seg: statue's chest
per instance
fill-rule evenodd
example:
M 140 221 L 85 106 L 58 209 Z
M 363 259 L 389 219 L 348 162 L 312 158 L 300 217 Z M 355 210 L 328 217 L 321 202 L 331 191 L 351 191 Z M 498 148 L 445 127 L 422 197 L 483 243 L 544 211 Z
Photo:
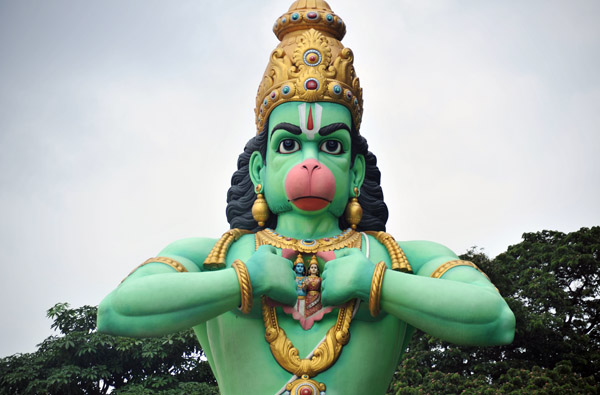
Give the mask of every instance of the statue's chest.
M 204 336 L 200 336 L 203 331 L 197 331 L 202 344 L 210 353 L 211 364 L 225 393 L 242 393 L 248 386 L 261 389 L 260 393 L 274 393 L 276 389 L 281 388 L 293 375 L 288 371 L 294 369 L 294 362 L 285 356 L 294 355 L 282 351 L 291 349 L 284 347 L 276 357 L 267 341 L 264 322 L 260 317 L 240 316 L 230 312 L 222 315 L 206 323 Z M 383 393 L 386 385 L 397 364 L 402 351 L 406 336 L 410 335 L 406 323 L 388 315 L 375 323 L 360 319 L 358 313 L 349 326 L 350 339 L 330 367 L 314 375 L 317 381 L 327 383 L 328 392 L 334 394 L 353 393 L 360 388 L 360 393 Z M 326 338 L 328 331 L 336 324 L 338 317 L 338 309 L 327 314 L 309 330 L 302 329 L 296 320 L 284 314 L 278 309 L 278 320 L 280 328 L 285 331 L 290 344 L 298 351 L 297 355 L 301 358 L 309 358 Z M 382 389 L 377 390 L 365 385 L 365 377 L 381 377 Z M 320 366 L 314 366 L 318 371 Z

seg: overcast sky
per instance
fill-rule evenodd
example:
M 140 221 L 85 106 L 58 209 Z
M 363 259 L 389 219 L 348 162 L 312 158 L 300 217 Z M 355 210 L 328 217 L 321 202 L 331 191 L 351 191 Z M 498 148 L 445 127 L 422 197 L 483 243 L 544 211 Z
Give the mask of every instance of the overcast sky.
M 228 228 L 224 210 L 229 180 L 245 142 L 254 135 L 254 99 L 268 56 L 278 43 L 270 28 L 277 17 L 287 10 L 291 1 L 95 1 L 0 1 L 0 249 L 3 260 L 0 281 L 0 357 L 19 352 L 30 352 L 51 332 L 44 312 L 58 302 L 96 305 L 134 267 L 172 241 L 191 236 L 218 237 Z M 379 160 L 385 197 L 391 213 L 387 228 L 398 240 L 425 239 L 443 243 L 459 254 L 475 244 L 494 256 L 520 241 L 521 233 L 549 229 L 566 232 L 600 224 L 600 23 L 600 1 L 531 0 L 527 1 L 331 0 L 332 9 L 344 19 L 349 29 L 343 43 L 354 50 L 356 69 L 364 90 L 365 110 L 361 131 Z

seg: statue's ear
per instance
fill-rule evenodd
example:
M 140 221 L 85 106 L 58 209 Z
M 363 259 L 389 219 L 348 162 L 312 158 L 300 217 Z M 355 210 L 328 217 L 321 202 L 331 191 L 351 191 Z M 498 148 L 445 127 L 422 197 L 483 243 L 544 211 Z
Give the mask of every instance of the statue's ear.
M 364 156 L 361 154 L 357 154 L 355 158 L 353 167 L 350 170 L 351 175 L 350 190 L 350 196 L 354 196 L 354 188 L 356 187 L 360 190 L 364 181 L 365 177 L 366 165 Z
M 262 156 L 259 151 L 254 151 L 251 156 L 249 162 L 249 172 L 250 178 L 254 185 L 255 191 L 257 185 L 260 184 L 262 185 L 262 189 L 264 189 L 264 175 L 265 165 Z

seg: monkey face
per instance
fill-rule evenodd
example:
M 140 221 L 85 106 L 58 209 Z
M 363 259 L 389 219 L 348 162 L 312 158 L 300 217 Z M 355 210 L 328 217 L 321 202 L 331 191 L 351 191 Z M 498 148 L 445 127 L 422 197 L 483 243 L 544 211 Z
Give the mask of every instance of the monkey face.
M 356 169 L 351 168 L 351 115 L 348 109 L 340 104 L 321 102 L 315 103 L 287 102 L 274 109 L 269 120 L 267 152 L 264 163 L 251 159 L 251 176 L 255 182 L 263 186 L 265 198 L 271 211 L 278 214 L 292 211 L 302 215 L 321 215 L 326 213 L 337 218 L 342 215 L 351 192 L 356 185 L 360 188 L 364 174 L 364 166 L 358 165 Z

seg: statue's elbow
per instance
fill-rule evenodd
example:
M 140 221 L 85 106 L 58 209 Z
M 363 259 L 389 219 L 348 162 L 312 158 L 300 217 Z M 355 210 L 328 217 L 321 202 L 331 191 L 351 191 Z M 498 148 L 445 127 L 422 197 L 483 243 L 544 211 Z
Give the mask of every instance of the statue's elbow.
M 498 319 L 498 323 L 495 340 L 496 345 L 506 345 L 512 343 L 514 339 L 516 322 L 514 314 L 510 308 L 505 304 L 502 309 Z
M 116 334 L 114 328 L 114 319 L 115 315 L 113 311 L 108 297 L 102 301 L 98 307 L 97 316 L 97 326 L 98 332 L 109 334 Z

